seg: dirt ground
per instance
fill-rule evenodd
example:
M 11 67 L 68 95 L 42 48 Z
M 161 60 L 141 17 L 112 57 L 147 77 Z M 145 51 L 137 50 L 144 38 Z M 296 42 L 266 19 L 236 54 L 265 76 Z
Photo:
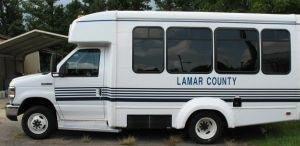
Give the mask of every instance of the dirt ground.
M 34 140 L 28 137 L 24 134 L 20 125 L 20 116 L 18 122 L 10 121 L 6 118 L 4 109 L 7 99 L 0 99 L 0 146 L 34 146 L 32 145 L 45 146 L 49 145 L 56 146 L 67 146 L 65 145 L 76 146 L 82 145 L 89 146 L 119 146 L 123 144 L 132 145 L 145 146 L 188 146 L 200 146 L 192 141 L 185 137 L 183 131 L 173 130 L 135 130 L 123 131 L 120 133 L 108 133 L 92 132 L 70 131 L 64 131 L 60 130 L 53 134 L 50 138 L 43 140 Z M 229 146 L 238 145 L 247 145 L 244 141 L 258 137 L 262 135 L 262 128 L 255 126 L 257 127 L 251 127 L 239 128 L 232 130 L 227 130 L 223 139 L 218 142 L 215 146 L 231 145 Z M 133 137 L 135 139 L 135 143 L 131 140 L 128 144 L 123 140 L 129 137 Z

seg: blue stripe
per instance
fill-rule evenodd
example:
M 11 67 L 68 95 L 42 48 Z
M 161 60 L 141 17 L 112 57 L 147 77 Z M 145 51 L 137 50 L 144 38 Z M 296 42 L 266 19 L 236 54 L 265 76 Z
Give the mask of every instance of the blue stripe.
M 81 92 L 90 91 L 95 91 L 97 89 L 86 89 L 80 90 L 76 89 L 70 90 L 71 89 L 65 90 L 56 90 L 55 88 L 55 92 L 62 92 L 75 91 L 83 91 Z
M 105 87 L 55 87 L 55 89 L 76 89 L 81 88 L 79 89 L 84 88 L 82 89 L 87 88 L 107 88 Z
M 101 97 L 76 97 L 72 98 L 56 98 L 57 101 L 80 101 L 103 100 L 114 102 L 186 102 L 192 99 L 193 98 L 164 98 L 160 99 L 150 98 L 119 98 Z M 271 99 L 242 99 L 242 102 L 300 102 L 300 98 L 290 99 L 283 99 L 285 98 L 277 99 L 273 98 Z M 231 102 L 233 101 L 233 97 L 232 99 L 221 99 L 227 102 Z
M 224 91 L 257 91 L 264 92 L 268 91 L 268 90 L 273 92 L 274 91 L 279 91 L 277 92 L 283 91 L 287 92 L 288 91 L 292 91 L 299 92 L 300 90 L 300 89 L 294 88 L 289 88 L 291 89 L 285 88 L 257 88 L 259 89 L 253 88 L 106 88 L 102 90 L 106 91 L 104 90 L 111 91 L 148 91 L 150 92 L 154 90 L 159 92 L 160 91 L 166 91 L 171 92 L 175 91 L 175 92 L 179 90 L 184 91 L 190 91 L 188 90 L 195 91 L 201 91 L 205 90 L 216 91 L 220 90 L 219 91 L 223 90 Z
M 275 93 L 282 92 L 295 92 L 300 93 L 300 91 L 290 90 L 284 90 L 280 91 L 276 90 L 230 90 L 232 91 L 228 90 L 222 90 L 224 91 L 218 90 L 132 90 L 128 89 L 130 90 L 102 90 L 102 92 L 116 92 L 120 93 L 133 92 L 150 92 L 155 93 L 160 92 L 158 93 L 163 92 L 172 92 L 176 93 L 181 92 L 199 92 L 203 93 L 208 92 L 277 92 Z M 72 91 L 71 91 L 69 92 L 74 92 Z
M 92 92 L 58 92 L 54 93 L 57 95 L 58 94 L 96 94 L 96 92 L 94 91 L 90 91 Z
M 300 93 L 296 94 L 288 93 L 263 93 L 265 94 L 261 93 L 235 93 L 235 94 L 233 93 L 217 93 L 213 92 L 209 93 L 183 93 L 185 92 L 177 93 L 145 93 L 147 92 L 140 93 L 128 92 L 124 93 L 114 92 L 116 93 L 112 92 L 102 92 L 102 94 L 114 95 L 118 96 L 117 95 L 123 96 L 124 95 L 130 95 L 134 94 L 139 95 L 238 95 L 236 94 L 240 95 L 300 95 Z
M 154 97 L 158 98 L 169 97 L 196 97 L 194 98 L 199 97 L 234 97 L 237 95 L 193 95 L 195 96 L 191 95 L 184 95 L 186 96 L 182 95 L 183 96 L 172 95 L 164 96 L 166 95 L 162 96 L 158 96 L 144 95 L 120 95 L 114 96 L 114 95 L 110 97 L 142 97 L 140 98 L 145 97 Z M 300 95 L 298 96 L 286 96 L 270 95 L 266 95 L 252 96 L 242 95 L 238 95 L 241 97 L 283 97 L 281 98 L 290 97 L 300 97 Z
M 77 97 L 79 96 L 80 97 L 84 96 L 83 97 L 89 96 L 90 98 L 90 96 L 95 97 L 97 95 L 94 94 L 88 95 L 84 94 L 86 95 L 54 95 L 57 97 L 74 97 L 72 96 Z
M 56 100 L 59 101 L 95 101 L 96 100 L 97 101 L 101 99 L 98 97 L 76 97 L 70 98 L 72 97 L 65 98 L 57 97 Z
M 100 88 L 104 90 L 113 90 L 122 91 L 123 89 L 132 90 L 167 90 L 200 90 L 198 91 L 205 90 L 213 90 L 211 91 L 218 90 L 226 90 L 230 91 L 233 90 L 237 91 L 244 90 L 257 90 L 259 91 L 264 90 L 268 90 L 272 91 L 274 90 L 276 91 L 281 90 L 286 91 L 295 90 L 300 91 L 300 88 L 119 88 L 101 87 L 57 87 L 54 89 L 58 91 L 65 90 L 69 91 L 72 90 L 83 89 L 83 91 L 87 90 L 91 90 L 100 89 Z M 87 88 L 92 88 L 90 89 L 85 89 Z
M 168 19 L 170 20 L 165 19 L 161 20 L 160 19 L 146 20 L 137 20 L 131 19 L 133 20 L 87 20 L 77 21 L 82 23 L 87 22 L 109 22 L 118 21 L 122 21 L 127 22 L 125 21 L 132 22 L 193 22 L 210 23 L 232 23 L 249 24 L 269 24 L 286 25 L 297 25 L 299 24 L 295 22 L 297 21 L 291 21 L 287 22 L 283 21 L 279 21 L 275 22 L 275 21 L 270 22 L 264 21 L 266 22 L 260 21 L 243 21 L 231 20 L 233 21 L 225 20 L 211 20 L 207 19 L 191 20 L 176 20 Z
M 258 89 L 248 88 L 120 88 L 98 87 L 59 87 L 59 89 L 56 88 L 56 101 L 82 101 L 101 100 L 105 100 L 115 102 L 185 102 L 191 99 L 199 97 L 211 97 L 220 98 L 226 101 L 231 102 L 236 95 L 238 95 L 241 97 L 243 102 L 300 102 L 300 89 L 285 89 L 263 88 Z M 102 94 L 108 97 L 86 97 L 89 96 L 96 96 L 95 89 L 90 88 L 97 88 L 102 89 Z M 87 90 L 93 90 L 92 94 L 87 94 L 91 92 L 83 92 Z M 258 100 L 257 97 L 265 97 Z M 75 91 L 84 91 L 82 92 L 73 92 Z M 211 90 L 209 91 L 202 91 L 204 90 Z M 215 91 L 217 90 L 224 90 L 222 91 Z M 248 98 L 244 100 L 243 98 Z

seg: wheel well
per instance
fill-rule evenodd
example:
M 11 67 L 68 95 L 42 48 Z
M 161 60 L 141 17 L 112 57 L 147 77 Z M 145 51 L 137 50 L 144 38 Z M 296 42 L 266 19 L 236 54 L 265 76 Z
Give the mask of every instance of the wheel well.
M 24 100 L 20 106 L 19 110 L 18 111 L 18 115 L 21 115 L 22 114 L 30 108 L 34 106 L 41 105 L 39 106 L 44 106 L 50 109 L 55 113 L 56 113 L 55 107 L 54 106 L 51 101 L 50 101 L 47 99 L 40 97 L 31 97 L 33 98 L 28 98 Z
M 226 127 L 227 129 L 228 125 L 227 121 L 225 117 L 220 111 L 214 110 L 200 109 L 202 110 L 198 110 L 192 113 L 189 117 L 185 125 L 186 128 L 190 122 L 191 119 L 197 114 L 203 112 L 212 112 L 216 114 L 220 117 L 221 117 L 221 118 L 223 122 L 225 128 Z

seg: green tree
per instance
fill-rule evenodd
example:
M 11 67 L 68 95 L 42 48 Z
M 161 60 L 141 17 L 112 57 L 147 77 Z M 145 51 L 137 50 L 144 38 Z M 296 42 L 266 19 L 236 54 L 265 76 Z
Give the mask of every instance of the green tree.
M 14 36 L 20 34 L 24 32 L 23 17 L 19 2 L 21 1 L 19 0 L 1 0 L 0 3 L 0 34 L 1 34 L 13 37 Z
M 155 2 L 159 10 L 163 10 L 170 11 L 175 10 L 176 4 L 174 0 L 155 0 Z
M 64 25 L 63 28 L 64 26 L 67 30 L 69 29 L 67 29 L 72 22 L 76 19 L 82 15 L 83 15 L 83 4 L 78 0 L 73 0 L 73 1 L 66 5 L 65 8 L 65 21 L 63 25 Z
M 150 0 L 107 0 L 107 9 L 110 10 L 149 10 L 151 9 L 150 4 Z
M 167 10 L 194 11 L 199 11 L 222 12 L 241 12 L 246 13 L 250 12 L 265 13 L 295 13 L 299 14 L 300 12 L 300 0 L 188 0 L 190 1 L 182 0 L 155 0 L 155 1 L 157 5 L 160 10 Z
M 299 14 L 300 12 L 300 0 L 253 0 L 252 3 L 250 10 L 250 12 L 267 13 L 281 13 L 285 14 L 294 13 Z
M 106 0 L 82 0 L 83 4 L 83 10 L 84 14 L 88 14 L 102 11 L 106 10 Z
M 234 0 L 192 0 L 188 1 L 182 0 L 155 0 L 156 3 L 160 10 L 171 10 L 190 11 L 213 11 L 220 12 L 218 11 L 231 12 L 245 12 L 247 11 L 249 6 L 250 0 L 238 0 L 240 1 Z
M 155 0 L 157 7 L 158 5 L 159 10 L 176 11 L 192 11 L 195 9 L 193 8 L 195 4 L 193 2 L 194 0 L 189 1 L 181 0 Z
M 54 32 L 58 33 L 65 34 L 69 31 L 65 28 L 63 24 L 65 23 L 65 18 L 64 9 L 63 5 L 56 4 L 57 0 L 27 0 L 22 2 L 22 5 L 24 10 L 25 16 L 25 20 L 26 28 L 27 30 L 38 29 Z

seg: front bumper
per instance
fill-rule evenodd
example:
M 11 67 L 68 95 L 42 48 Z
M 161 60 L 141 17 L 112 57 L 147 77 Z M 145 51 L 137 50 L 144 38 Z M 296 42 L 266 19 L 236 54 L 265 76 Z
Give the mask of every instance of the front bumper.
M 6 112 L 6 117 L 11 120 L 13 121 L 17 121 L 18 112 L 19 106 L 15 105 L 7 104 L 5 108 Z

